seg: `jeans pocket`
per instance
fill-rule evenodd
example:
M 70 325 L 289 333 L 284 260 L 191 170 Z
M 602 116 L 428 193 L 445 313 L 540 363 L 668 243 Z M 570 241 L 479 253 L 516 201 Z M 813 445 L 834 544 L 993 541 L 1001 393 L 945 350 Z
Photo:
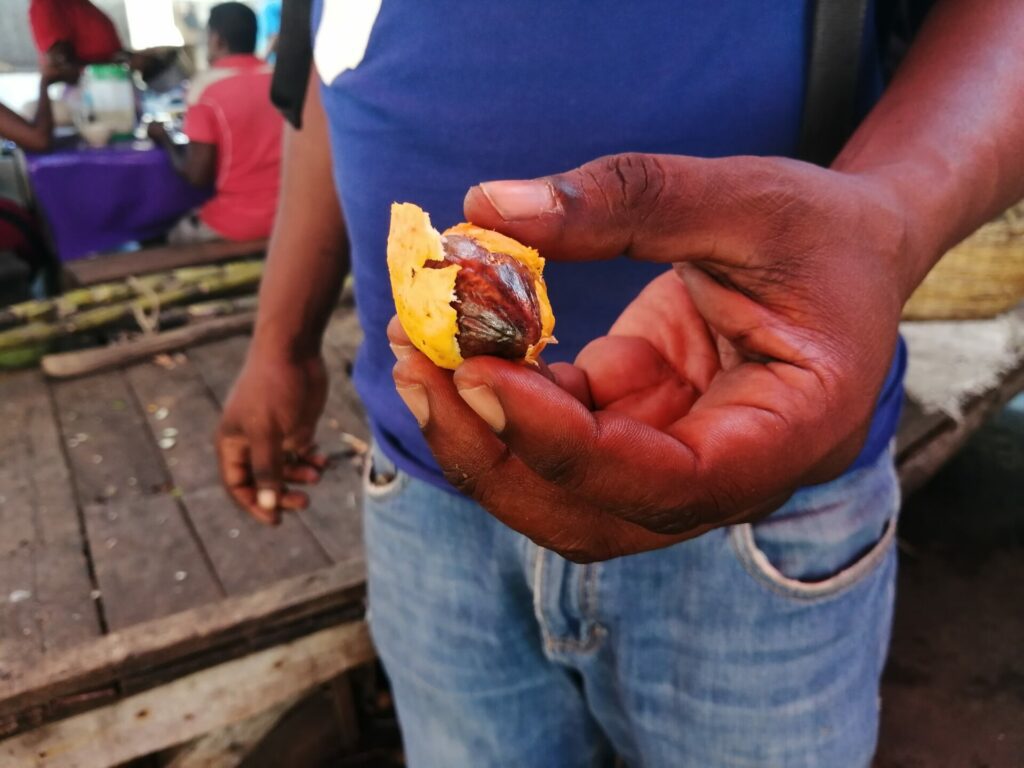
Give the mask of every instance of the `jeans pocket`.
M 363 492 L 366 497 L 376 500 L 383 500 L 396 494 L 406 485 L 408 478 L 383 451 L 375 440 L 372 445 L 363 472 Z
M 782 508 L 760 522 L 733 526 L 728 533 L 732 547 L 744 568 L 763 585 L 787 597 L 808 600 L 832 597 L 852 588 L 865 579 L 885 560 L 895 540 L 900 494 L 891 451 L 886 451 L 873 465 L 852 472 L 824 485 L 802 489 Z

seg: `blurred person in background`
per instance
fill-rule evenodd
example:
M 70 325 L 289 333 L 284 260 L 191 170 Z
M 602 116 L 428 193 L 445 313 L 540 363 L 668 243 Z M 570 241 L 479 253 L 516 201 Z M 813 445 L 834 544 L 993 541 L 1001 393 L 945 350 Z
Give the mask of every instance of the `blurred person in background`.
M 48 254 L 39 222 L 33 214 L 19 201 L 0 196 L 0 306 L 29 298 L 31 285 L 47 264 Z M 78 72 L 72 67 L 57 67 L 51 62 L 44 60 L 34 114 L 30 119 L 0 103 L 0 141 L 7 140 L 29 152 L 45 152 L 51 148 L 55 123 L 52 104 L 47 90 L 52 83 L 74 79 Z
M 271 68 L 256 56 L 257 15 L 243 3 L 229 2 L 212 7 L 208 27 L 208 56 L 211 68 L 195 78 L 189 90 L 183 131 L 190 141 L 184 149 L 177 146 L 163 125 L 153 122 L 147 131 L 152 141 L 167 150 L 177 171 L 190 183 L 199 187 L 215 187 L 214 197 L 201 208 L 183 218 L 168 234 L 169 241 L 177 244 L 221 239 L 238 240 L 261 239 L 269 235 L 277 202 L 283 120 L 269 100 Z
M 75 64 L 80 65 L 111 61 L 125 50 L 112 20 L 88 0 L 31 0 L 29 8 L 29 19 L 36 46 L 40 53 L 57 65 Z
M 160 85 L 161 74 L 166 79 L 174 76 L 165 74 L 177 64 L 187 76 L 191 71 L 186 58 L 183 62 L 179 48 L 157 48 L 140 51 L 132 51 L 124 46 L 113 22 L 105 13 L 88 0 L 30 0 L 29 19 L 36 47 L 45 60 L 55 66 L 80 68 L 86 65 L 113 62 L 122 62 L 139 72 L 149 86 Z M 78 77 L 71 77 L 68 82 L 75 82 Z

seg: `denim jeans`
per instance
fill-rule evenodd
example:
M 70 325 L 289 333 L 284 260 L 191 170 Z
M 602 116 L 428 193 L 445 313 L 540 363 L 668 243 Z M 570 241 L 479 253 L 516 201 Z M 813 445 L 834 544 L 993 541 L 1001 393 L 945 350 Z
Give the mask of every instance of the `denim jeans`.
M 503 526 L 472 501 L 409 477 L 376 448 L 365 484 L 365 527 L 369 566 L 370 626 L 392 684 L 409 765 L 413 768 L 569 768 L 612 765 L 616 755 L 632 768 L 867 768 L 876 746 L 879 711 L 879 680 L 889 640 L 896 565 L 894 543 L 899 492 L 890 451 L 873 464 L 830 483 L 800 491 L 783 508 L 759 523 L 722 529 L 662 550 L 584 566 L 569 562 Z

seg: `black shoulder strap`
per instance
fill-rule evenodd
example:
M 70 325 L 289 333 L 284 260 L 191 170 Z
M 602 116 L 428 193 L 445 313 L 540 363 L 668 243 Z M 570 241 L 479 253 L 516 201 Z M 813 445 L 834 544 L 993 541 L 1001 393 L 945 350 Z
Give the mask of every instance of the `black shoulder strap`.
M 806 90 L 798 155 L 802 159 L 826 166 L 834 159 L 853 131 L 863 35 L 868 0 L 812 0 L 813 23 Z
M 297 128 L 301 128 L 301 120 L 309 74 L 312 60 L 311 21 L 311 0 L 284 0 L 282 7 L 281 25 L 276 50 L 276 60 L 271 85 L 271 100 L 288 122 Z

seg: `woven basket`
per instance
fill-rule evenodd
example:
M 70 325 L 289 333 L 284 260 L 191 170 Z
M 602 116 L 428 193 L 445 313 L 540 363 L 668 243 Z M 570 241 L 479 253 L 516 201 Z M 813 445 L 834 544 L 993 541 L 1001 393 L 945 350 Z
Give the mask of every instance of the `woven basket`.
M 938 319 L 975 319 L 995 316 L 1012 308 L 1024 297 L 1024 200 L 998 218 L 986 224 L 965 240 L 945 254 L 904 306 L 903 318 L 913 320 Z

